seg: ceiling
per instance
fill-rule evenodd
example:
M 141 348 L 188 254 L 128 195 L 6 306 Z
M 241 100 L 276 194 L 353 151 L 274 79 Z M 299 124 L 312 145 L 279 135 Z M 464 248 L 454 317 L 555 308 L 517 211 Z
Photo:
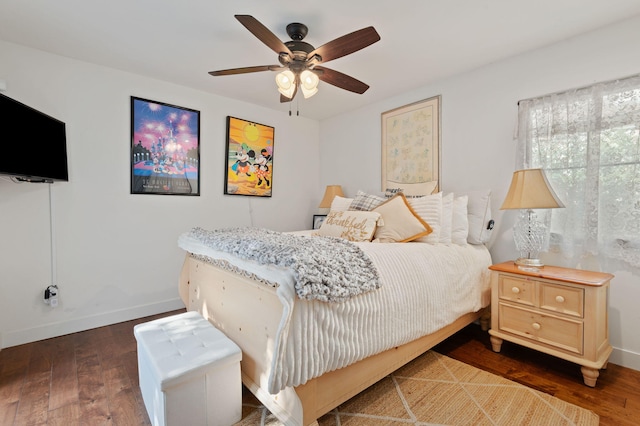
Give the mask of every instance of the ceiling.
M 1 0 L 0 5 L 0 39 L 64 56 L 162 80 L 269 108 L 288 111 L 290 104 L 280 104 L 273 71 L 237 75 L 212 77 L 208 71 L 249 66 L 278 64 L 277 55 L 254 36 L 233 17 L 237 14 L 252 15 L 283 41 L 289 41 L 285 28 L 290 22 L 302 22 L 310 29 L 305 41 L 318 47 L 338 37 L 368 26 L 374 26 L 381 37 L 380 41 L 353 54 L 325 63 L 328 68 L 347 74 L 371 86 L 362 96 L 321 82 L 318 94 L 308 100 L 299 95 L 290 106 L 302 116 L 320 120 L 426 85 L 435 80 L 474 69 L 493 62 L 566 39 L 597 28 L 640 14 L 640 1 L 636 0 L 301 0 L 236 0 L 232 1 L 194 0 L 181 1 L 153 0 Z

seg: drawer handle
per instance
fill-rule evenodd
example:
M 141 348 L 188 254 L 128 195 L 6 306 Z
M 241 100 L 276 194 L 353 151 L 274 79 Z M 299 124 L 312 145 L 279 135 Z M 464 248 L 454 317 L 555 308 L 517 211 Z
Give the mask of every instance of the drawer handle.
M 520 289 L 518 287 L 514 286 L 513 288 L 512 286 L 512 291 L 515 295 L 516 294 L 520 293 Z
M 558 296 L 555 297 L 556 302 L 561 303 L 563 303 L 565 300 L 563 296 L 558 295 Z
M 535 330 L 539 330 L 541 329 L 541 325 L 538 323 L 536 322 L 532 324 L 532 328 Z

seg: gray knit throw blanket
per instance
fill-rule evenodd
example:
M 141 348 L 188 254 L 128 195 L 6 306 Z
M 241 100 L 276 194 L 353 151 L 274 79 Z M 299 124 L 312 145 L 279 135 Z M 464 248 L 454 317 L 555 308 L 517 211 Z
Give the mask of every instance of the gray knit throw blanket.
M 272 264 L 289 268 L 293 271 L 296 280 L 295 289 L 299 298 L 310 300 L 314 299 L 326 302 L 342 302 L 356 295 L 379 288 L 381 284 L 378 272 L 371 260 L 357 245 L 345 239 L 334 237 L 294 235 L 260 228 L 232 228 L 212 230 L 206 230 L 197 227 L 190 230 L 190 237 L 194 238 L 213 249 L 229 253 L 246 260 L 251 260 L 263 264 Z

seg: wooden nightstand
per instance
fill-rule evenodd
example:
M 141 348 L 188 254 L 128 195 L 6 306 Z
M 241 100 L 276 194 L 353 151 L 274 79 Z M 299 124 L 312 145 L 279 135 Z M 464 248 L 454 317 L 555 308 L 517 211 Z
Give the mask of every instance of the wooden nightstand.
M 499 353 L 504 339 L 581 365 L 584 382 L 587 386 L 594 387 L 598 378 L 600 369 L 605 368 L 612 349 L 608 337 L 608 290 L 612 274 L 548 266 L 532 272 L 520 270 L 513 261 L 489 266 L 492 271 L 491 284 L 491 328 L 489 332 L 493 350 Z

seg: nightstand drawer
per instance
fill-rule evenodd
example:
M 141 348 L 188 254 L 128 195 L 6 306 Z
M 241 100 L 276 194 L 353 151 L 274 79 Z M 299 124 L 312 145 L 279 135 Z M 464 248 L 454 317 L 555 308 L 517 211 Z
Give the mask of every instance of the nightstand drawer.
M 521 279 L 505 275 L 501 275 L 499 279 L 499 295 L 500 299 L 506 300 L 531 306 L 535 306 L 535 281 L 525 279 Z
M 556 285 L 548 283 L 540 283 L 540 293 L 541 297 L 540 304 L 540 308 L 551 311 L 565 314 L 581 318 L 584 316 L 584 290 L 581 288 L 572 287 L 561 285 Z
M 499 330 L 542 343 L 567 351 L 581 355 L 583 352 L 583 325 L 582 321 L 577 321 L 541 314 L 534 310 L 524 309 L 506 304 L 500 303 L 499 310 Z

